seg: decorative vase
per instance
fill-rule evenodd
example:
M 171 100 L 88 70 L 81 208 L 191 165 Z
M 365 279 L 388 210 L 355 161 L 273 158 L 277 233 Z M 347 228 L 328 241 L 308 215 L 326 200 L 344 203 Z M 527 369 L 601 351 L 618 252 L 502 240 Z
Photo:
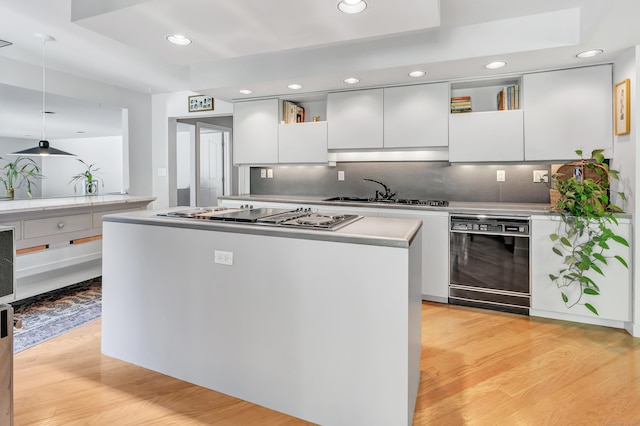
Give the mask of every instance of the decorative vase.
M 95 178 L 91 181 L 85 181 L 84 190 L 84 195 L 97 195 L 98 193 L 98 182 Z
M 8 188 L 6 191 L 6 198 L 10 199 L 14 199 L 14 188 Z

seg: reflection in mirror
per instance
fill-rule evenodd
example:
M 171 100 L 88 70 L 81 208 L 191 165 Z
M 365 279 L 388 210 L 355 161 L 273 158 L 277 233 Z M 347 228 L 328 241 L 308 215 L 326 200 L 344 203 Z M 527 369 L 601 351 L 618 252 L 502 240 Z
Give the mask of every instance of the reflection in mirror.
M 74 175 L 84 172 L 86 168 L 78 159 L 100 169 L 94 177 L 99 180 L 98 194 L 120 192 L 122 187 L 123 165 L 123 113 L 121 108 L 99 104 L 47 93 L 46 98 L 47 111 L 54 112 L 46 116 L 46 136 L 53 147 L 73 153 L 76 157 L 32 157 L 40 167 L 45 178 L 37 182 L 37 186 L 32 188 L 33 198 L 45 198 L 83 195 L 84 184 L 75 186 L 70 181 Z M 9 161 L 15 161 L 16 157 L 5 154 L 37 146 L 42 136 L 42 92 L 4 84 L 0 84 L 0 158 L 0 170 Z M 28 199 L 27 188 L 22 187 L 15 190 L 15 199 Z M 0 196 L 4 196 L 4 186 L 1 191 Z

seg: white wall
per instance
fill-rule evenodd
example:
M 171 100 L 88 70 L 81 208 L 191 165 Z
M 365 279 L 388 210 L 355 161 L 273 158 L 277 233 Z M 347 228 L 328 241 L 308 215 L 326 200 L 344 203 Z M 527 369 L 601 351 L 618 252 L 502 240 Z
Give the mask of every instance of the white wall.
M 614 157 L 611 167 L 620 172 L 621 182 L 612 181 L 612 193 L 619 191 L 625 192 L 629 202 L 624 203 L 614 194 L 614 202 L 623 208 L 628 213 L 633 215 L 632 224 L 632 237 L 633 243 L 631 268 L 633 286 L 634 290 L 632 303 L 633 313 L 633 324 L 630 331 L 636 336 L 640 336 L 640 275 L 640 250 L 638 250 L 640 239 L 640 232 L 635 213 L 640 211 L 640 200 L 638 196 L 638 188 L 640 188 L 640 173 L 636 170 L 640 165 L 640 150 L 636 149 L 637 139 L 637 124 L 640 119 L 640 112 L 637 108 L 640 97 L 640 90 L 637 83 L 640 77 L 640 46 L 637 46 L 622 53 L 614 63 L 614 71 L 613 80 L 614 84 L 628 78 L 630 82 L 630 133 L 626 135 L 614 135 Z
M 640 115 L 633 115 L 636 110 L 637 100 L 635 96 L 630 96 L 631 124 L 631 133 L 624 135 L 614 135 L 614 150 L 612 168 L 619 171 L 621 179 L 617 183 L 614 179 L 612 183 L 612 195 L 614 203 L 619 206 L 632 215 L 636 210 L 635 200 L 637 199 L 636 170 L 636 122 L 635 118 Z M 613 69 L 613 79 L 614 85 L 619 82 L 625 79 L 630 79 L 630 89 L 632 95 L 636 90 L 636 54 L 635 49 L 629 49 L 623 52 L 615 62 Z M 618 190 L 624 192 L 629 201 L 625 203 L 617 195 Z
M 77 193 L 74 189 L 74 184 L 69 184 L 71 177 L 85 171 L 85 167 L 77 159 L 81 159 L 88 164 L 94 164 L 99 170 L 95 173 L 95 177 L 100 183 L 98 193 L 103 194 L 116 192 L 121 193 L 123 181 L 122 148 L 122 136 L 72 139 L 50 141 L 51 146 L 75 154 L 75 157 L 43 157 L 43 173 L 46 178 L 42 183 L 42 197 L 49 197 L 82 195 L 82 181 L 77 186 Z
M 177 170 L 176 176 L 177 188 L 190 188 L 191 172 L 190 150 L 191 142 L 191 131 L 179 131 L 177 134 L 176 144 L 177 144 L 176 156 Z
M 176 141 L 175 118 L 190 118 L 233 115 L 233 104 L 214 99 L 214 111 L 195 112 L 191 113 L 188 110 L 188 96 L 197 94 L 189 91 L 162 94 L 152 95 L 152 135 L 153 143 L 152 166 L 153 194 L 158 198 L 151 207 L 156 208 L 165 208 L 177 205 L 177 188 L 176 165 Z

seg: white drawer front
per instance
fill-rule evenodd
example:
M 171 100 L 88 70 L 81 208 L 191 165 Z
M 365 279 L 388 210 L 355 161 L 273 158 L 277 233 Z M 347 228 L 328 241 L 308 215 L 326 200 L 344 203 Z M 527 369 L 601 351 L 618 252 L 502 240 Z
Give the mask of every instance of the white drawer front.
M 44 219 L 28 220 L 24 221 L 24 238 L 30 238 L 43 237 L 53 235 L 57 235 L 66 233 L 91 229 L 92 225 L 92 218 L 90 213 L 85 214 Z
M 16 241 L 20 240 L 22 237 L 22 229 L 21 222 L 19 221 L 15 221 L 11 222 L 0 222 L 0 226 L 14 227 L 14 237 Z
M 138 208 L 134 208 L 132 209 L 125 209 L 117 210 L 102 212 L 97 212 L 93 213 L 93 228 L 101 228 L 102 226 L 102 217 L 105 215 L 126 212 L 139 211 L 142 209 Z

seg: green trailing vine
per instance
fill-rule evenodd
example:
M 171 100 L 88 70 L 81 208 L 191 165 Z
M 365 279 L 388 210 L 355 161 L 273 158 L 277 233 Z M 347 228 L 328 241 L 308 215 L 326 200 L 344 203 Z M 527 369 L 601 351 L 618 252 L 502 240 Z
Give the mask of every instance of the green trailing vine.
M 620 255 L 610 256 L 608 251 L 611 244 L 620 244 L 629 247 L 628 241 L 614 232 L 613 227 L 619 225 L 615 215 L 622 212 L 621 208 L 611 203 L 609 195 L 609 178 L 619 180 L 618 172 L 609 168 L 603 156 L 603 150 L 594 150 L 588 160 L 583 159 L 581 150 L 575 151 L 581 158 L 582 173 L 577 176 L 557 173 L 552 176 L 552 182 L 561 195 L 555 206 L 561 218 L 557 232 L 549 235 L 554 244 L 552 248 L 554 253 L 563 258 L 563 267 L 555 274 L 549 274 L 550 279 L 561 291 L 562 300 L 568 308 L 578 305 L 583 305 L 595 315 L 599 315 L 595 306 L 582 300 L 584 295 L 598 296 L 602 290 L 593 278 L 598 275 L 604 276 L 603 267 L 611 261 L 616 261 L 628 268 L 627 262 Z M 617 192 L 623 201 L 627 199 L 623 192 Z

